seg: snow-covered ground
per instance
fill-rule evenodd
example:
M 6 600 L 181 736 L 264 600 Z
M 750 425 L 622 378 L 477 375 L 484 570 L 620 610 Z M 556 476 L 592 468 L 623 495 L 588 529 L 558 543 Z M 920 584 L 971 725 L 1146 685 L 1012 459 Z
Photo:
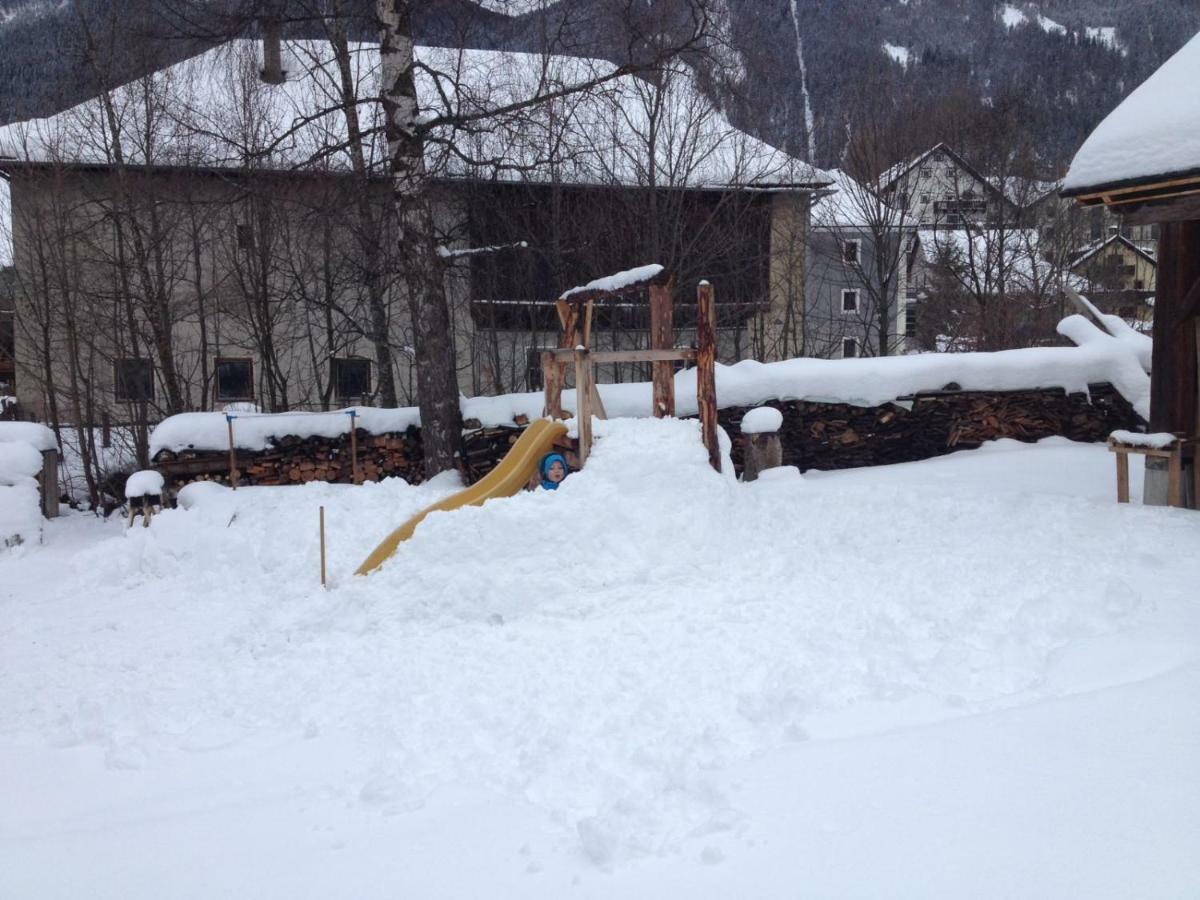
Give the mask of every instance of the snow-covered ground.
M 45 541 L 0 556 L 0 897 L 148 897 L 1187 897 L 1200 885 L 1200 605 L 1200 516 L 1188 511 L 1116 505 L 1113 460 L 1104 447 L 1051 440 L 1033 447 L 1009 442 L 918 464 L 805 476 L 787 470 L 743 486 L 710 472 L 693 422 L 608 422 L 588 466 L 553 493 L 538 492 L 429 518 L 390 564 L 366 580 L 349 575 L 378 539 L 453 483 L 212 490 L 132 531 L 79 514 L 48 523 Z M 331 590 L 318 587 L 317 508 L 327 506 Z

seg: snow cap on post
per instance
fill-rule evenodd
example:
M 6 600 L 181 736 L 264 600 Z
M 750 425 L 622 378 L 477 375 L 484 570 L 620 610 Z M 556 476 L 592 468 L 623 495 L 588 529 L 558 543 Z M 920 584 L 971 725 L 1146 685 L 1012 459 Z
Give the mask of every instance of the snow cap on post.
M 762 406 L 751 410 L 744 415 L 741 422 L 741 430 L 743 434 L 764 434 L 777 433 L 782 426 L 783 420 L 782 413 L 777 409 L 767 406 Z

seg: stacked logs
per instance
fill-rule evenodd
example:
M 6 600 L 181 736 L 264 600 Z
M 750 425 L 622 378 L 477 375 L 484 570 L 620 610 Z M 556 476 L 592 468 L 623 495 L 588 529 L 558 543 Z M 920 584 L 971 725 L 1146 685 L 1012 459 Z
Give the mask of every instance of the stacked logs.
M 780 432 L 784 464 L 807 469 L 836 469 L 914 461 L 977 447 L 986 441 L 1008 438 L 1029 442 L 1056 435 L 1087 442 L 1102 441 L 1115 429 L 1137 429 L 1142 423 L 1127 401 L 1108 385 L 1090 386 L 1090 395 L 1054 390 L 1004 392 L 970 392 L 948 391 L 919 395 L 876 407 L 794 401 L 769 404 L 781 410 L 785 420 Z M 738 424 L 748 408 L 727 408 L 721 411 L 720 422 L 734 439 L 732 457 L 739 472 L 742 464 L 742 441 Z
M 334 438 L 287 435 L 274 439 L 266 450 L 256 452 L 240 450 L 236 453 L 241 485 L 286 485 L 312 482 L 353 483 L 352 443 L 348 433 Z M 413 484 L 420 483 L 424 478 L 420 429 L 411 426 L 407 431 L 373 435 L 359 428 L 356 435 L 359 481 L 376 481 L 388 477 L 400 477 Z M 523 430 L 518 425 L 485 428 L 478 427 L 464 434 L 463 475 L 469 484 L 481 479 L 503 459 Z M 194 480 L 209 480 L 229 484 L 229 456 L 227 451 L 163 451 L 156 456 L 155 466 L 175 486 Z
M 1116 429 L 1136 430 L 1143 424 L 1125 399 L 1109 385 L 1092 385 L 1088 395 L 1057 390 L 1002 392 L 967 392 L 951 390 L 905 398 L 875 408 L 803 401 L 771 402 L 785 417 L 780 433 L 784 464 L 807 469 L 836 469 L 914 461 L 980 446 L 984 442 L 1006 437 L 1029 442 L 1056 435 L 1087 442 L 1103 441 Z M 349 434 L 333 438 L 282 436 L 261 452 L 238 451 L 241 484 L 280 485 L 317 481 L 352 482 L 351 445 Z M 420 431 L 414 426 L 403 432 L 373 435 L 359 428 L 357 435 L 360 481 L 399 476 L 413 484 L 424 480 Z M 484 427 L 468 419 L 461 468 L 467 483 L 479 481 L 505 457 L 527 423 L 522 416 L 514 426 Z M 188 451 L 160 451 L 154 463 L 173 486 L 203 478 L 229 483 L 228 451 Z M 739 474 L 742 467 L 742 441 L 739 422 L 749 407 L 731 407 L 720 410 L 719 422 L 734 439 L 732 457 Z

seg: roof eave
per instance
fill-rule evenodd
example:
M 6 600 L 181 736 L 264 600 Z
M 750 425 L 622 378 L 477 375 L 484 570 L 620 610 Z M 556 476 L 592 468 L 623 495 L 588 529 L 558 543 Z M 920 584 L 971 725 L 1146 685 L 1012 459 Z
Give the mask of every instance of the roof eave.
M 1135 202 L 1168 197 L 1185 191 L 1169 191 L 1173 188 L 1193 186 L 1200 191 L 1200 166 L 1190 169 L 1090 185 L 1061 189 L 1058 195 L 1066 199 L 1075 199 L 1084 205 L 1098 205 L 1094 203 L 1088 204 L 1088 199 L 1109 204 L 1124 202 Z M 1155 188 L 1161 188 L 1162 192 L 1156 192 Z

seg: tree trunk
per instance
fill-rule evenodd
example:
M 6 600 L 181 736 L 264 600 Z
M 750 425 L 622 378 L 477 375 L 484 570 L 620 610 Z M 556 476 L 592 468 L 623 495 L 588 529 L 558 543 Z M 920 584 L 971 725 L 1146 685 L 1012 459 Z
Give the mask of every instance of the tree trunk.
M 392 195 L 397 224 L 400 261 L 414 335 L 418 401 L 421 416 L 426 475 L 430 477 L 455 466 L 461 443 L 461 420 L 450 312 L 434 237 L 433 216 L 423 158 L 424 140 L 417 122 L 418 109 L 414 73 L 414 45 L 411 26 L 411 0 L 377 0 L 377 13 L 381 26 L 381 81 L 385 126 L 392 177 Z

